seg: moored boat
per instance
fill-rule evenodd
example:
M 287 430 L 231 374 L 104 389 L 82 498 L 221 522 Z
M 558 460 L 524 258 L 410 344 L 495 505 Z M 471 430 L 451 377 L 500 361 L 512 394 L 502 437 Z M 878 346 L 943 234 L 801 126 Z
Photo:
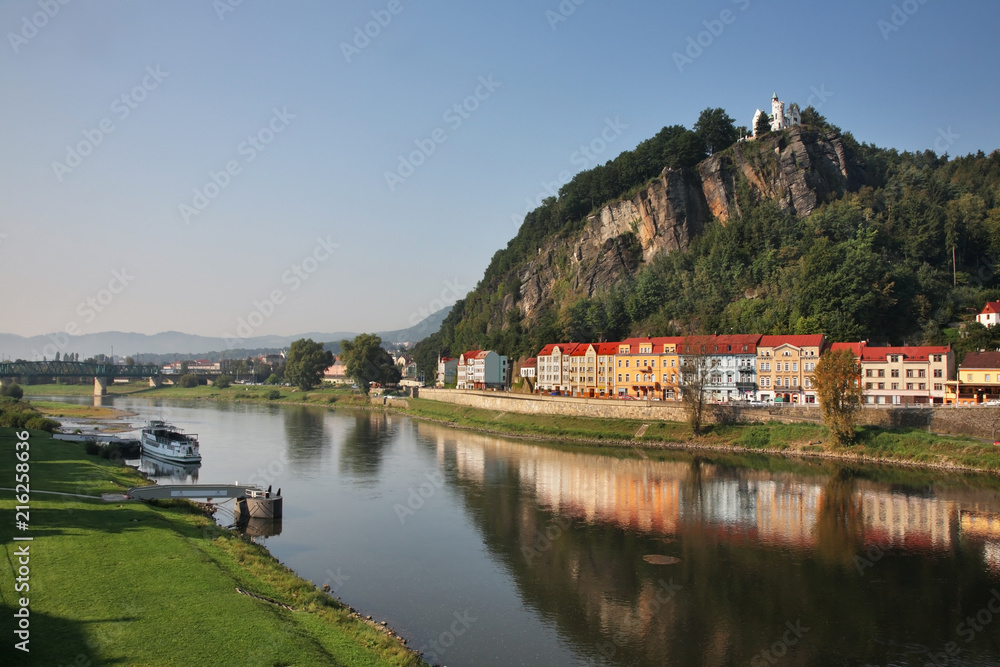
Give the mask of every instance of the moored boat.
M 143 454 L 169 462 L 185 464 L 200 463 L 201 459 L 198 437 L 193 434 L 186 434 L 164 421 L 152 420 L 141 430 L 141 445 Z

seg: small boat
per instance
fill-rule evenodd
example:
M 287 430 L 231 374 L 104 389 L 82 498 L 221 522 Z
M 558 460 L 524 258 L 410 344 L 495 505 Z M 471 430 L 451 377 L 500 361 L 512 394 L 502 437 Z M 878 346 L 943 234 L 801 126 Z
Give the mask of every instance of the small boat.
M 152 457 L 168 462 L 186 464 L 193 464 L 200 463 L 201 459 L 197 435 L 184 433 L 166 422 L 158 420 L 152 420 L 141 430 L 141 446 L 143 454 Z

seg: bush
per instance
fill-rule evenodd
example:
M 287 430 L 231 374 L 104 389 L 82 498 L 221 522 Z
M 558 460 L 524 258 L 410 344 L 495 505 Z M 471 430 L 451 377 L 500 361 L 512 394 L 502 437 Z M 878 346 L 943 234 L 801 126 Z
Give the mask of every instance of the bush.
M 281 398 L 281 393 L 278 389 L 273 389 L 268 392 L 267 396 L 268 400 L 276 400 Z
M 39 430 L 51 433 L 55 431 L 60 425 L 57 421 L 40 416 L 35 416 L 26 420 L 23 427 L 32 430 Z
M 178 386 L 184 388 L 192 388 L 196 387 L 200 384 L 197 376 L 191 373 L 189 373 L 180 377 L 177 383 Z
M 224 389 L 230 387 L 232 384 L 233 379 L 230 375 L 226 374 L 222 374 L 215 380 L 214 386 L 220 389 Z
M 122 458 L 119 446 L 115 443 L 110 443 L 100 448 L 100 454 L 101 458 L 112 460 L 118 460 Z
M 14 383 L 0 387 L 0 396 L 7 396 L 19 401 L 23 396 L 23 390 L 21 386 L 15 383 Z
M 281 383 L 281 379 L 277 375 L 272 373 L 266 380 L 266 384 L 272 385 L 276 385 Z
M 92 441 L 87 441 L 84 446 L 86 454 L 93 456 L 100 454 L 100 447 L 96 442 Z

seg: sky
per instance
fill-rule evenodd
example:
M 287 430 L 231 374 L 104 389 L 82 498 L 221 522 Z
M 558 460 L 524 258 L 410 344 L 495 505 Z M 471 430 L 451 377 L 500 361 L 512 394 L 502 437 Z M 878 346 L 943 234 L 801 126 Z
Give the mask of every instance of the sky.
M 989 1 L 675 0 L 509 0 L 493 3 L 413 0 L 315 1 L 212 0 L 3 0 L 0 14 L 0 332 L 18 334 L 180 331 L 208 336 L 291 335 L 302 332 L 373 331 L 408 327 L 474 288 L 495 252 L 512 239 L 526 211 L 580 170 L 605 162 L 672 124 L 692 126 L 703 108 L 722 107 L 743 126 L 777 94 L 788 103 L 810 104 L 860 141 L 911 151 L 931 149 L 954 156 L 1000 148 L 995 67 L 1000 60 L 1000 3 Z

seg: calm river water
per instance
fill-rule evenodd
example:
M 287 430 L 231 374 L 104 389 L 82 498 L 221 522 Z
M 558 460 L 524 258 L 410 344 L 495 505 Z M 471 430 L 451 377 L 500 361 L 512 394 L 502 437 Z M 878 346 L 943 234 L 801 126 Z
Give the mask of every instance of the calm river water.
M 204 463 L 198 471 L 159 470 L 162 482 L 257 482 L 283 488 L 285 515 L 277 535 L 259 538 L 278 559 L 315 584 L 329 583 L 343 601 L 391 626 L 435 663 L 451 665 L 926 665 L 1000 665 L 1000 478 L 767 458 L 554 448 L 429 425 L 398 416 L 291 406 L 165 402 L 113 397 L 113 405 L 137 412 L 135 423 L 159 417 L 200 436 Z

